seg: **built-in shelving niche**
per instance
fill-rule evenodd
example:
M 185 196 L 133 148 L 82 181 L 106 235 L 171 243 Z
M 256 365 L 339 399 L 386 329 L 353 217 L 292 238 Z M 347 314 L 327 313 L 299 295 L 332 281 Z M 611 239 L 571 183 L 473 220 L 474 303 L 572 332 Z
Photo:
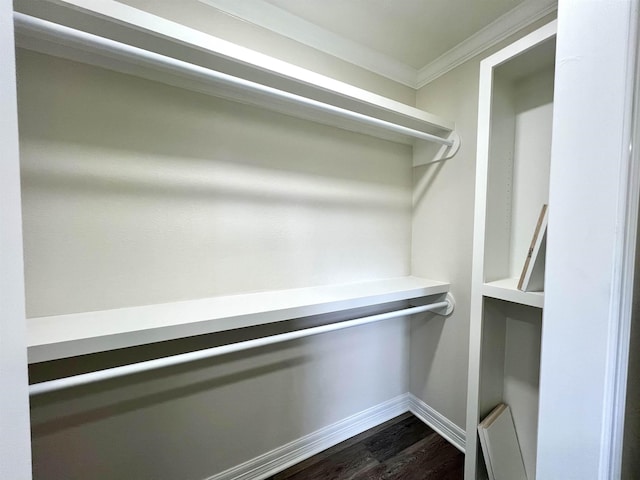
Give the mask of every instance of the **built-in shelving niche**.
M 535 479 L 541 332 L 543 321 L 544 291 L 525 292 L 518 289 L 518 284 L 542 207 L 548 203 L 554 83 L 555 45 L 556 22 L 552 22 L 482 61 L 480 86 L 476 196 L 476 220 L 474 240 L 466 465 L 466 478 L 486 478 L 486 471 L 477 435 L 477 424 L 499 403 L 510 405 L 528 479 Z

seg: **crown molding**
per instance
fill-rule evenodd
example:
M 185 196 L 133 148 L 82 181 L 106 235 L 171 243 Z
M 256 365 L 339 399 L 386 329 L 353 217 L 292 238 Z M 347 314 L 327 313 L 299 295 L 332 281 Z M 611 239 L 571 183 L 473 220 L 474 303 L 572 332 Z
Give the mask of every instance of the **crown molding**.
M 384 77 L 415 89 L 416 87 L 417 69 L 384 54 L 323 28 L 267 2 L 260 0 L 245 0 L 241 2 L 234 0 L 198 0 L 203 4 L 298 42 Z
M 513 34 L 551 13 L 557 9 L 557 0 L 527 0 L 503 15 L 487 26 L 445 53 L 419 70 L 417 76 L 416 87 L 419 89 L 458 66 L 509 37 Z
M 419 70 L 388 56 L 307 21 L 263 0 L 247 0 L 240 2 L 233 0 L 197 0 L 201 3 L 247 22 L 263 28 L 386 78 L 415 89 L 419 89 L 463 63 L 486 50 L 557 9 L 557 0 L 526 0 L 479 31 Z

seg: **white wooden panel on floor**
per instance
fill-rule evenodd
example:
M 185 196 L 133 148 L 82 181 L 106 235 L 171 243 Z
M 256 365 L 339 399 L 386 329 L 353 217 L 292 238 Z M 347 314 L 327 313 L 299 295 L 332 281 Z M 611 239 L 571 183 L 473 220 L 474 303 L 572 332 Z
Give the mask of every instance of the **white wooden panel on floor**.
M 481 423 L 478 428 L 484 456 L 490 480 L 527 480 L 523 462 L 513 421 L 509 407 L 501 404 Z

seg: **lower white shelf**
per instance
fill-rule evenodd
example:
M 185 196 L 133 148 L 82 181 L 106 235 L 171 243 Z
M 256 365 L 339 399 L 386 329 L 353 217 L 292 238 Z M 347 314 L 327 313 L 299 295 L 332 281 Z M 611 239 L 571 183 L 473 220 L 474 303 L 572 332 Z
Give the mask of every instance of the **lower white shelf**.
M 525 292 L 517 289 L 519 278 L 507 278 L 483 284 L 482 292 L 484 296 L 521 304 L 539 308 L 543 308 L 544 300 L 544 292 Z
M 449 291 L 449 284 L 415 277 L 400 277 L 366 282 L 244 294 L 90 312 L 32 318 L 27 320 L 29 362 L 34 363 L 133 346 L 310 316 L 445 293 Z

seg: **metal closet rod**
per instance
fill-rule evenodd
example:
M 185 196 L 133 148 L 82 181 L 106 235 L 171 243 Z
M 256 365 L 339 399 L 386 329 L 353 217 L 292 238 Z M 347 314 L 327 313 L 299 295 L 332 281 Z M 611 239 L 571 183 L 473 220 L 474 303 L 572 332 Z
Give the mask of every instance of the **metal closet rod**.
M 326 325 L 249 340 L 171 356 L 68 377 L 33 384 L 29 386 L 29 395 L 33 396 L 129 375 L 214 357 L 302 338 L 314 335 L 335 331 L 398 317 L 431 311 L 442 310 L 449 313 L 454 306 L 448 295 L 446 300 L 426 305 L 413 307 Z
M 219 72 L 210 69 L 112 40 L 16 12 L 14 12 L 14 26 L 24 32 L 34 32 L 49 37 L 53 40 L 70 42 L 74 46 L 85 50 L 89 47 L 113 58 L 123 58 L 130 62 L 161 70 L 179 74 L 197 80 L 202 80 L 255 92 L 267 97 L 303 105 L 312 109 L 322 111 L 412 137 L 437 143 L 451 147 L 455 143 L 448 139 L 366 115 L 274 88 Z

